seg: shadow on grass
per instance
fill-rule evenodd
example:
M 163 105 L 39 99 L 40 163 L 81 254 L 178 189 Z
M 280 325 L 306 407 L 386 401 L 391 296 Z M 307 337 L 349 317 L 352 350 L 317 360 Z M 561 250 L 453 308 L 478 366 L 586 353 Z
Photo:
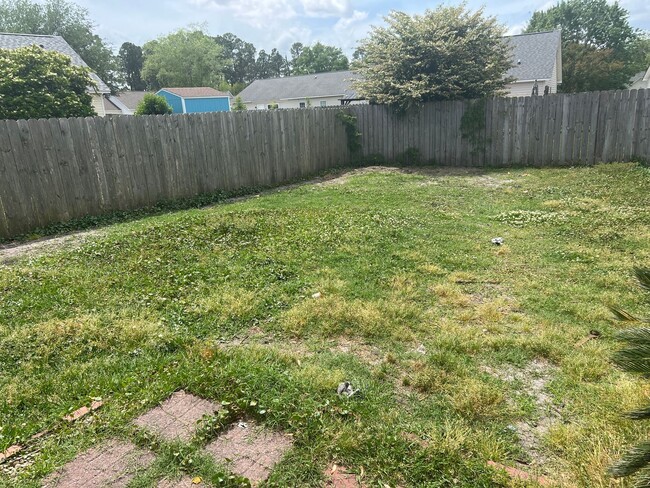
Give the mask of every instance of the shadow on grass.
M 376 164 L 369 164 L 335 167 L 308 177 L 290 180 L 279 185 L 248 187 L 230 191 L 218 191 L 187 198 L 162 201 L 152 205 L 132 210 L 115 211 L 100 215 L 92 215 L 50 225 L 10 238 L 0 238 L 0 250 L 15 247 L 25 243 L 45 241 L 85 231 L 100 229 L 114 224 L 131 222 L 146 217 L 155 216 L 177 211 L 201 208 L 230 201 L 236 201 L 250 196 L 277 192 L 312 184 L 321 183 L 353 175 L 376 171 L 386 171 L 429 176 L 477 176 L 492 173 L 502 173 L 518 168 L 512 167 L 505 168 L 479 167 L 451 167 L 424 165 L 408 165 L 380 162 Z

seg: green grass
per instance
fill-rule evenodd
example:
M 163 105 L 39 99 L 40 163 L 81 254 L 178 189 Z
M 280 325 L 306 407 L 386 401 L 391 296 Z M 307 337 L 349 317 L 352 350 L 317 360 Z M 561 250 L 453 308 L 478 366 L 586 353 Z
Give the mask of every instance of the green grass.
M 608 305 L 647 310 L 630 272 L 633 266 L 650 264 L 650 171 L 634 164 L 612 164 L 587 168 L 496 171 L 484 174 L 368 172 L 328 184 L 310 185 L 241 202 L 160 215 L 111 226 L 82 246 L 0 267 L 0 451 L 50 426 L 54 432 L 39 444 L 35 462 L 13 478 L 0 475 L 0 485 L 32 486 L 84 449 L 112 436 L 131 438 L 158 451 L 158 461 L 132 485 L 150 488 L 162 474 L 186 472 L 219 486 L 240 484 L 202 454 L 200 449 L 228 418 L 246 415 L 294 435 L 295 446 L 268 481 L 271 486 L 317 486 L 330 461 L 362 473 L 370 486 L 518 486 L 486 465 L 488 459 L 510 465 L 530 458 L 512 426 L 544 416 L 526 385 L 489 372 L 524 370 L 534 359 L 548 365 L 547 393 L 558 414 L 538 443 L 545 462 L 525 469 L 546 475 L 563 486 L 612 486 L 605 470 L 627 445 L 650 434 L 648 427 L 621 418 L 620 413 L 644 402 L 648 385 L 613 369 L 608 359 L 616 346 Z M 133 429 L 131 420 L 180 388 L 229 405 L 226 419 L 215 419 L 190 446 L 168 445 Z M 59 418 L 94 398 L 107 402 L 91 421 L 63 426 Z M 336 385 L 345 379 L 363 392 L 349 400 L 336 397 Z M 577 349 L 573 346 L 595 328 L 604 336 Z M 504 236 L 505 246 L 492 246 L 490 238 Z

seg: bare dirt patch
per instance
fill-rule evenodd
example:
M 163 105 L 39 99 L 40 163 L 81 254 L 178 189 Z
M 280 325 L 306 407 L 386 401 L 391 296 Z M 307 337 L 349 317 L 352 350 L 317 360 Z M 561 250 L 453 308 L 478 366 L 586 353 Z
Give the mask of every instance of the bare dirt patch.
M 128 442 L 113 440 L 101 446 L 93 448 L 78 456 L 72 461 L 46 479 L 43 484 L 43 488 L 75 488 L 83 486 L 109 486 L 117 488 L 124 487 L 135 477 L 138 472 L 147 468 L 154 460 L 153 453 L 140 449 Z
M 289 436 L 262 428 L 252 422 L 238 422 L 206 447 L 206 451 L 212 455 L 216 462 L 226 464 L 233 473 L 248 478 L 253 486 L 257 485 L 267 479 L 275 465 L 281 460 L 284 455 L 292 446 L 292 441 Z
M 194 434 L 199 420 L 204 416 L 214 414 L 222 406 L 179 390 L 172 395 L 159 406 L 137 418 L 134 423 L 138 426 L 151 431 L 167 440 L 176 440 L 189 441 Z
M 103 232 L 97 229 L 93 230 L 84 231 L 58 236 L 44 238 L 28 242 L 0 245 L 0 265 L 10 265 L 19 259 L 24 258 L 35 258 L 53 252 L 78 248 L 86 242 L 89 238 L 94 237 L 101 236 Z
M 334 465 L 328 467 L 324 472 L 325 480 L 326 478 L 325 486 L 331 488 L 362 488 L 365 486 L 359 482 L 356 475 L 348 472 L 346 468 L 341 466 Z
M 379 365 L 383 360 L 383 356 L 382 352 L 379 348 L 357 341 L 344 338 L 340 338 L 335 346 L 331 347 L 329 351 L 336 353 L 352 354 L 365 363 L 374 366 Z
M 542 450 L 542 439 L 554 424 L 560 420 L 561 415 L 554 402 L 551 394 L 546 389 L 557 368 L 544 360 L 536 359 L 523 368 L 519 369 L 510 366 L 498 369 L 483 367 L 483 371 L 501 380 L 509 383 L 518 382 L 522 385 L 521 391 L 529 396 L 534 400 L 538 416 L 535 420 L 525 420 L 516 422 L 513 426 L 519 437 L 522 447 L 532 460 L 531 464 L 544 465 L 548 459 Z

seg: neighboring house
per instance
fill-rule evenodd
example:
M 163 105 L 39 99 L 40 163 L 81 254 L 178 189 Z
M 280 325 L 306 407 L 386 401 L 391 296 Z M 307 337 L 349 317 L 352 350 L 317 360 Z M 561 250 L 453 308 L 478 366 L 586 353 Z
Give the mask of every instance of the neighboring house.
M 144 91 L 124 91 L 115 96 L 106 96 L 104 100 L 106 115 L 133 115 L 135 112 L 139 104 L 148 92 Z
M 650 89 L 650 66 L 647 71 L 641 72 L 636 75 L 631 79 L 629 89 Z
M 248 109 L 266 109 L 277 108 L 286 109 L 293 108 L 324 107 L 363 103 L 369 103 L 359 98 L 352 86 L 352 81 L 359 76 L 351 71 L 332 72 L 258 80 L 254 81 L 238 95 L 246 105 Z
M 158 91 L 157 94 L 163 96 L 168 102 L 175 114 L 184 113 L 191 113 L 214 112 L 230 111 L 230 100 L 232 96 L 230 93 L 222 92 L 213 88 L 207 87 L 196 87 L 194 88 L 164 88 Z
M 54 51 L 68 56 L 72 59 L 72 64 L 78 66 L 89 67 L 84 61 L 61 36 L 43 35 L 21 34 L 0 33 L 0 49 L 15 49 L 35 45 L 49 51 Z M 92 98 L 92 104 L 94 109 L 99 116 L 105 116 L 104 96 L 110 94 L 110 89 L 95 73 L 91 73 L 91 77 L 95 83 L 97 87 L 89 87 L 88 92 Z
M 535 84 L 537 83 L 539 95 L 544 95 L 547 85 L 550 93 L 557 93 L 558 85 L 562 83 L 562 58 L 561 35 L 560 31 L 552 31 L 539 33 L 523 34 L 505 37 L 504 39 L 512 48 L 514 66 L 508 71 L 507 75 L 516 79 L 506 86 L 506 95 L 516 97 L 531 96 Z

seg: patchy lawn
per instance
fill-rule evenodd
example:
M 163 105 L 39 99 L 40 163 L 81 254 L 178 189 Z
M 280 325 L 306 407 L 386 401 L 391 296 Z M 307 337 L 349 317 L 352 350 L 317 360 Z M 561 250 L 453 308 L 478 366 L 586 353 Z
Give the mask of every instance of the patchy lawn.
M 239 484 L 204 449 L 228 423 L 243 418 L 287 435 L 293 444 L 266 483 L 275 486 L 318 486 L 337 465 L 369 486 L 520 486 L 488 461 L 517 468 L 565 486 L 612 486 L 604 470 L 625 446 L 650 433 L 645 426 L 619 417 L 645 400 L 648 385 L 615 370 L 608 361 L 616 345 L 607 305 L 618 304 L 636 311 L 646 307 L 630 273 L 634 265 L 650 265 L 650 171 L 629 163 L 574 169 L 539 169 L 452 173 L 427 169 L 412 171 L 360 171 L 332 181 L 200 210 L 179 212 L 109 227 L 74 247 L 26 257 L 0 267 L 0 452 L 17 443 L 31 446 L 0 466 L 0 485 L 33 486 L 80 453 L 110 439 L 131 440 L 157 456 L 130 486 L 151 487 L 164 477 L 184 473 L 214 486 Z M 133 425 L 133 420 L 181 389 L 223 406 L 188 445 L 166 441 Z M 103 407 L 72 423 L 60 419 L 94 400 L 103 400 Z M 337 385 L 346 379 L 361 390 L 350 398 L 337 397 Z M 28 443 L 30 437 L 46 428 L 52 432 Z M 594 328 L 602 337 L 582 342 Z M 502 247 L 489 242 L 498 235 L 506 241 Z

